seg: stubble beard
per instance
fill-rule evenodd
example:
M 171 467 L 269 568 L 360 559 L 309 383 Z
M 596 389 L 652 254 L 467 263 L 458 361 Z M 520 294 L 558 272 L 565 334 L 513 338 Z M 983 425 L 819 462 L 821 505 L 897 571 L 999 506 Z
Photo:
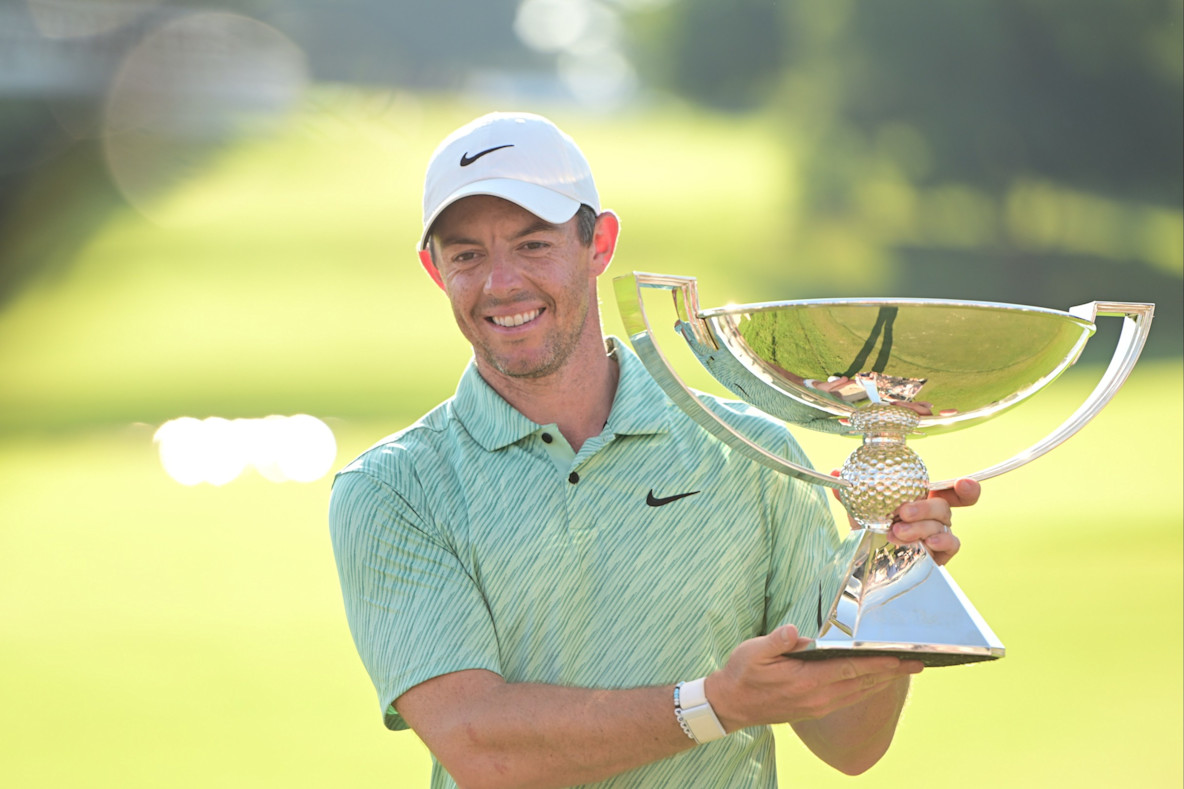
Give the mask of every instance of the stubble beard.
M 570 332 L 553 332 L 545 337 L 540 354 L 534 357 L 520 360 L 509 354 L 499 355 L 488 343 L 482 343 L 475 349 L 490 367 L 506 377 L 531 380 L 544 378 L 560 371 L 574 354 L 581 340 L 588 317 L 588 305 L 583 304 L 580 319 Z

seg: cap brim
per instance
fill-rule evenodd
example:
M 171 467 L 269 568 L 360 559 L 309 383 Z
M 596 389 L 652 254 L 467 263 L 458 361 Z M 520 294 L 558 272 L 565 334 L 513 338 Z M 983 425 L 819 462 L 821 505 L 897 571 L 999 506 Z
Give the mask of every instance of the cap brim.
M 435 221 L 445 209 L 459 200 L 469 196 L 484 195 L 499 197 L 516 204 L 547 222 L 561 224 L 571 219 L 576 213 L 581 205 L 580 201 L 538 185 L 510 179 L 489 179 L 468 184 L 448 195 L 425 220 L 419 246 L 420 250 L 426 248 L 427 240 Z

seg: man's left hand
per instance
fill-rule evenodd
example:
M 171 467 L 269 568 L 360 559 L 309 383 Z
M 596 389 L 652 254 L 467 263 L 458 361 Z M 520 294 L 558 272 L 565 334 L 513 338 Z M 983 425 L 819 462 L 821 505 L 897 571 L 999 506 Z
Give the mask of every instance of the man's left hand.
M 928 499 L 903 504 L 897 511 L 899 519 L 892 527 L 893 543 L 906 544 L 922 541 L 930 551 L 936 563 L 943 566 L 960 550 L 961 542 L 951 529 L 953 507 L 973 506 L 981 496 L 981 486 L 977 481 L 970 479 L 959 479 L 952 488 L 930 492 Z

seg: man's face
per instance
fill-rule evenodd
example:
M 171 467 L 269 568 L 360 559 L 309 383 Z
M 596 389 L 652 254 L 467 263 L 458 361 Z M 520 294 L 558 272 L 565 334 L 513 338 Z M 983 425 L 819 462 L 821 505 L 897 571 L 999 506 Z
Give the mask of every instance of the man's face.
M 599 319 L 589 321 L 589 312 L 595 310 L 595 278 L 603 267 L 593 260 L 595 244 L 587 247 L 580 244 L 574 218 L 563 225 L 552 225 L 507 200 L 489 196 L 473 196 L 457 201 L 438 217 L 432 230 L 435 261 L 460 330 L 473 346 L 479 368 L 513 378 L 539 378 L 558 372 L 590 331 L 595 333 L 595 343 L 601 343 Z

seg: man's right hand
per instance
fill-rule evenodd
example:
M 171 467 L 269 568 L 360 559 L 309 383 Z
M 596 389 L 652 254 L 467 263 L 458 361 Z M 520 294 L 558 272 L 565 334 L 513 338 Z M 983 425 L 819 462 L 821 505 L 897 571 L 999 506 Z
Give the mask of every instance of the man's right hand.
M 840 657 L 821 660 L 804 660 L 791 656 L 811 642 L 801 637 L 794 625 L 784 625 L 768 635 L 747 640 L 733 650 L 726 665 L 707 677 L 705 688 L 706 695 L 723 726 L 729 732 L 756 725 L 823 719 L 834 712 L 862 703 L 889 687 L 922 670 L 922 663 L 890 657 Z

